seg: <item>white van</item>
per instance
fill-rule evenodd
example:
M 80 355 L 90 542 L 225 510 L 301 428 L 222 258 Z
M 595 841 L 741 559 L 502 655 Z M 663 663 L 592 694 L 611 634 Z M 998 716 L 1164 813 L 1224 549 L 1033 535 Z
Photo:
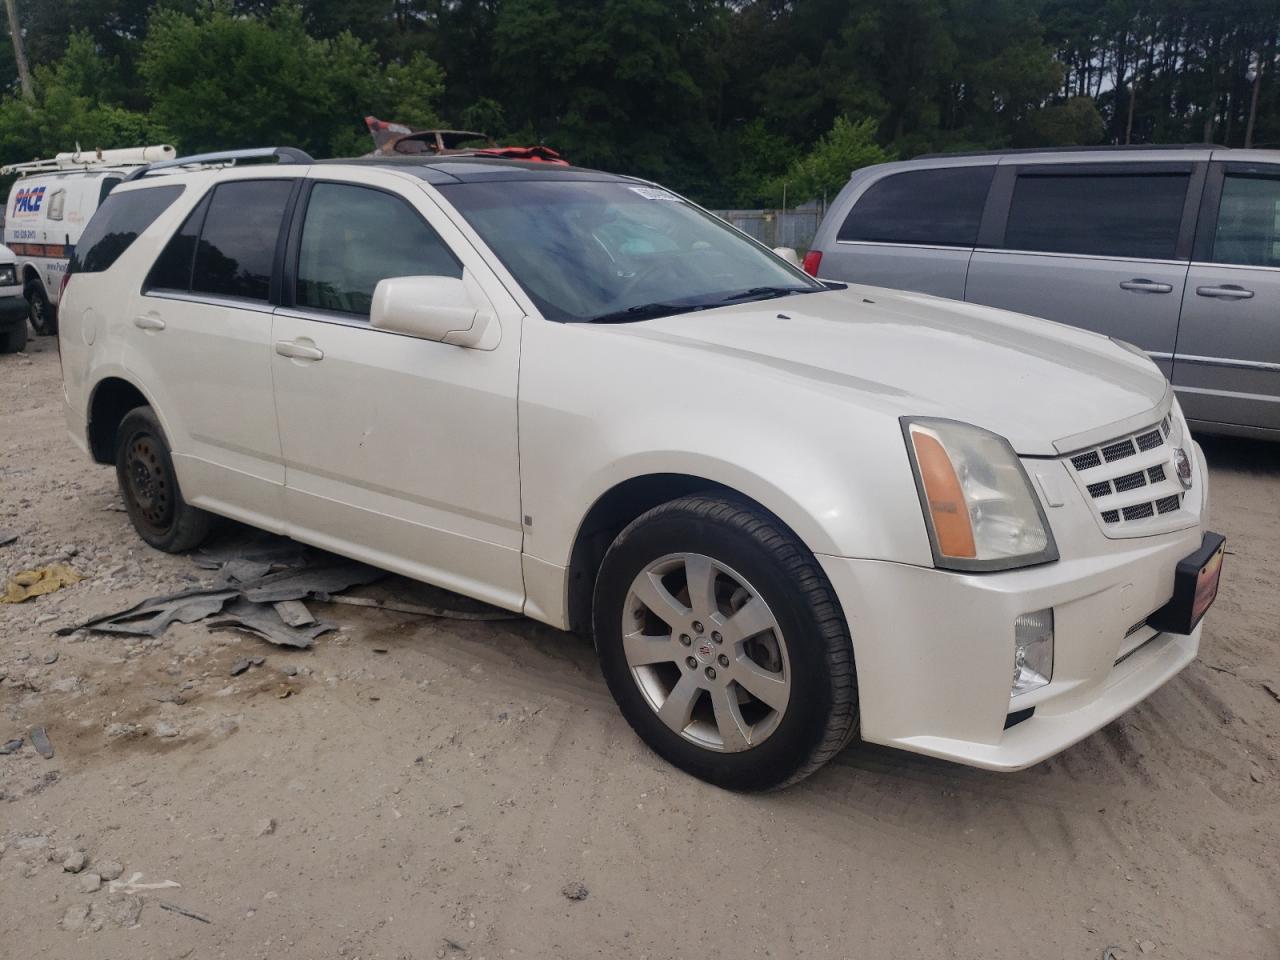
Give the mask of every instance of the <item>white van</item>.
M 56 308 L 67 265 L 85 225 L 109 192 L 133 170 L 150 162 L 174 158 L 173 146 L 159 145 L 139 148 L 60 153 L 54 158 L 4 166 L 0 174 L 20 174 L 10 190 L 2 240 L 17 257 L 18 277 L 28 304 L 31 324 L 38 335 L 56 334 Z

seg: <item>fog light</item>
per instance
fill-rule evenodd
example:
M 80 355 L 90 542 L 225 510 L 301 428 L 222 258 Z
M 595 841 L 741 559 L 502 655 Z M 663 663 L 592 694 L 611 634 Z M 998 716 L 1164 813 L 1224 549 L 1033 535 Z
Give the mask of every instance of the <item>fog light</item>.
M 1048 684 L 1052 676 L 1054 635 L 1053 610 L 1050 608 L 1019 616 L 1015 622 L 1015 643 L 1011 697 L 1015 697 Z

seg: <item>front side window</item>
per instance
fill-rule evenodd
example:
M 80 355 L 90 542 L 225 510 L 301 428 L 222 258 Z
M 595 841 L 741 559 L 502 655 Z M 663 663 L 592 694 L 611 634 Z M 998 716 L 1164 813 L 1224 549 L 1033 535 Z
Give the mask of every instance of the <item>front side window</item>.
M 438 188 L 498 256 L 547 319 L 564 322 L 639 320 L 775 296 L 822 291 L 826 287 L 767 252 L 739 232 L 662 188 L 631 182 L 554 179 L 483 181 L 444 185 Z
M 995 170 L 994 166 L 969 166 L 955 168 L 909 171 L 892 175 L 871 185 L 860 197 L 838 232 L 837 240 L 970 247 L 975 246 L 983 210 Z
M 70 262 L 69 273 L 99 272 L 108 269 L 151 224 L 174 202 L 184 189 L 182 185 L 169 184 L 129 190 L 111 194 L 94 214 L 84 229 Z
M 226 181 L 217 186 L 210 201 L 195 253 L 191 287 L 191 292 L 261 301 L 268 300 L 276 247 L 283 215 L 293 184 L 292 179 Z
M 1190 174 L 1184 173 L 1060 175 L 1031 173 L 1018 175 L 1009 212 L 1004 246 L 1008 249 L 1145 259 L 1174 259 Z
M 295 300 L 298 306 L 368 317 L 375 287 L 381 279 L 405 276 L 462 276 L 462 267 L 438 235 L 406 201 L 382 191 L 354 185 L 321 182 L 313 187 L 307 207 L 300 243 Z
M 1215 263 L 1280 267 L 1280 178 L 1240 175 L 1227 175 L 1224 181 L 1213 248 L 1212 259 Z

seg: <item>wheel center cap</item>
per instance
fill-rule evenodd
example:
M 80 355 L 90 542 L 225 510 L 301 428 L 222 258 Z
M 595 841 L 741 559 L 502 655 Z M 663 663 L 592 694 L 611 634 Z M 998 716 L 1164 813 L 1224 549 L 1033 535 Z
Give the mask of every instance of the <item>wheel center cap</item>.
M 715 659 L 715 648 L 712 642 L 706 639 L 700 639 L 694 643 L 695 654 L 700 663 L 709 664 Z

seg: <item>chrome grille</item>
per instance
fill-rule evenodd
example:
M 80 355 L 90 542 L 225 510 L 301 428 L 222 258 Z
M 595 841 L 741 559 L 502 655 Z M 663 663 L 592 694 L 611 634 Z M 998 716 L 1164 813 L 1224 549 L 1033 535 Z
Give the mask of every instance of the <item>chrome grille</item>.
M 1182 505 L 1184 492 L 1169 464 L 1172 458 L 1174 444 L 1170 442 L 1171 421 L 1166 416 L 1161 422 L 1069 455 L 1066 460 L 1082 482 L 1106 531 L 1120 536 L 1125 531 L 1137 532 L 1153 520 L 1178 511 Z

